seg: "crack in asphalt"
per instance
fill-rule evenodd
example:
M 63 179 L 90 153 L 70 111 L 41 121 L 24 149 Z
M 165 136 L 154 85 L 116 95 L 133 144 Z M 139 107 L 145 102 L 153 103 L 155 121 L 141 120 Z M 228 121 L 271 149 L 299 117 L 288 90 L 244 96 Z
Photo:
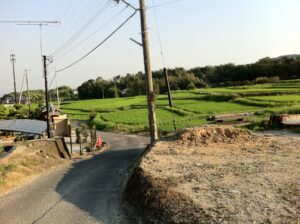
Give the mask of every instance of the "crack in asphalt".
M 63 201 L 63 197 L 52 206 L 44 212 L 45 213 L 41 215 L 43 216 L 41 216 L 32 222 L 32 224 L 38 223 L 38 221 L 42 220 L 47 214 L 49 212 L 54 208 L 62 201 Z

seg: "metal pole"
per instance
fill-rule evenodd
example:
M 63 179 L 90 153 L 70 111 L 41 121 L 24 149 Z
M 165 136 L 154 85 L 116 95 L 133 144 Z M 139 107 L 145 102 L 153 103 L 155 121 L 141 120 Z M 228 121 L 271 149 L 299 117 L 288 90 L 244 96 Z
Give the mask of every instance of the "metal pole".
M 15 104 L 17 103 L 17 99 L 16 86 L 15 71 L 15 63 L 16 59 L 15 58 L 15 54 L 11 54 L 11 58 L 10 59 L 12 63 L 13 67 L 13 73 L 14 87 L 14 92 Z
M 151 66 L 150 55 L 148 39 L 147 23 L 146 16 L 145 4 L 144 0 L 139 0 L 140 6 L 141 29 L 142 41 L 143 46 L 144 64 L 146 76 L 147 92 L 148 108 L 148 112 L 150 131 L 150 141 L 152 145 L 156 140 L 158 140 L 158 136 L 156 120 L 155 105 L 155 96 L 154 92 L 152 75 Z
M 45 56 L 43 56 L 44 73 L 45 87 L 45 96 L 46 110 L 47 132 L 48 138 L 52 137 L 50 135 L 50 127 L 49 114 L 49 110 L 48 93 L 48 89 L 47 72 L 47 63 L 46 65 L 47 57 Z

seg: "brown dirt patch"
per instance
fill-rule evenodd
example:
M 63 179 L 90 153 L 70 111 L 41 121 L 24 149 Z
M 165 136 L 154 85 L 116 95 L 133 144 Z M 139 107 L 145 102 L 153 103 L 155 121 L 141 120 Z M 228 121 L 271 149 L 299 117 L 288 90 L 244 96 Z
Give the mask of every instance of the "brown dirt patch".
M 60 158 L 58 153 L 54 153 L 50 150 L 47 150 L 47 142 L 31 142 L 23 144 L 21 143 L 17 144 L 17 149 L 7 157 L 1 160 L 0 161 L 0 195 L 20 185 L 25 182 L 30 180 L 42 173 L 46 172 L 55 167 L 61 165 L 70 163 L 70 160 L 62 159 Z
M 126 193 L 130 201 L 147 211 L 145 217 L 154 217 L 152 223 L 278 223 L 300 223 L 300 138 L 296 136 L 254 135 L 249 132 L 228 126 L 205 126 L 197 128 L 183 130 L 175 139 L 158 142 L 145 156 L 133 174 L 129 182 Z

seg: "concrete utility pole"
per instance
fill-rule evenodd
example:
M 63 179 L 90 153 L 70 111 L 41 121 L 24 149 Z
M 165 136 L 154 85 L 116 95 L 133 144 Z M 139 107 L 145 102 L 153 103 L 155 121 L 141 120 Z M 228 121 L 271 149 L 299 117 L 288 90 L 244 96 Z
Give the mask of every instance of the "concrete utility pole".
M 165 80 L 167 88 L 168 94 L 169 105 L 172 109 L 173 105 L 172 100 L 170 87 L 168 75 L 167 70 L 166 68 L 163 68 L 164 76 L 165 76 Z
M 144 64 L 146 76 L 147 91 L 148 109 L 149 122 L 150 130 L 150 136 L 151 144 L 153 144 L 157 139 L 158 141 L 158 136 L 156 120 L 155 105 L 155 95 L 153 85 L 153 81 L 151 67 L 150 55 L 148 39 L 148 33 L 147 26 L 146 13 L 145 4 L 144 0 L 139 0 L 140 6 L 141 31 L 143 48 L 144 60 Z
M 143 0 L 139 0 L 140 9 L 136 8 L 125 0 L 113 0 L 117 3 L 122 2 L 128 6 L 136 11 L 140 11 L 141 28 L 142 44 L 139 43 L 131 38 L 130 39 L 134 42 L 143 47 L 144 60 L 144 64 L 146 77 L 147 90 L 148 112 L 150 131 L 150 142 L 151 144 L 155 143 L 156 140 L 158 140 L 158 134 L 156 121 L 155 104 L 155 96 L 154 92 L 151 65 L 149 48 L 147 27 L 146 12 L 145 1 Z
M 21 90 L 20 91 L 19 99 L 18 103 L 21 104 L 21 101 L 23 93 L 23 88 L 25 77 L 25 72 L 22 78 Z
M 15 71 L 15 64 L 16 60 L 15 58 L 15 54 L 11 54 L 10 57 L 10 61 L 12 62 L 13 68 L 13 73 L 14 87 L 14 98 L 15 98 L 14 102 L 16 105 L 17 101 L 17 97 L 16 88 Z
M 57 105 L 59 109 L 60 107 L 60 99 L 58 87 L 57 82 L 57 77 L 56 72 L 55 70 L 55 75 L 54 75 L 56 87 L 57 101 Z M 51 84 L 50 85 L 51 87 Z
M 43 56 L 44 73 L 45 87 L 45 96 L 46 112 L 46 117 L 47 121 L 46 119 L 47 125 L 47 132 L 48 138 L 52 137 L 50 135 L 50 127 L 49 114 L 49 110 L 48 93 L 48 89 L 47 72 L 47 57 L 45 56 Z
M 28 71 L 29 70 L 25 69 L 25 75 L 27 90 L 27 94 L 28 100 L 27 98 L 28 104 L 28 116 L 30 119 L 31 115 L 31 99 L 29 90 L 28 75 Z

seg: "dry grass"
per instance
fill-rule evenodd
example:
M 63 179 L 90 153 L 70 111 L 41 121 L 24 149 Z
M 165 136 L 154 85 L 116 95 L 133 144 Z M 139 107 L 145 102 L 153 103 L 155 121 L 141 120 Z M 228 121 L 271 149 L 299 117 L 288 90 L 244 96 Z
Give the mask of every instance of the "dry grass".
M 59 165 L 65 164 L 71 162 L 64 159 L 59 158 L 58 156 L 48 155 L 39 150 L 24 145 L 22 146 L 18 146 L 16 150 L 12 154 L 6 158 L 0 161 L 0 194 L 8 191 L 11 189 L 21 185 L 23 183 Z

